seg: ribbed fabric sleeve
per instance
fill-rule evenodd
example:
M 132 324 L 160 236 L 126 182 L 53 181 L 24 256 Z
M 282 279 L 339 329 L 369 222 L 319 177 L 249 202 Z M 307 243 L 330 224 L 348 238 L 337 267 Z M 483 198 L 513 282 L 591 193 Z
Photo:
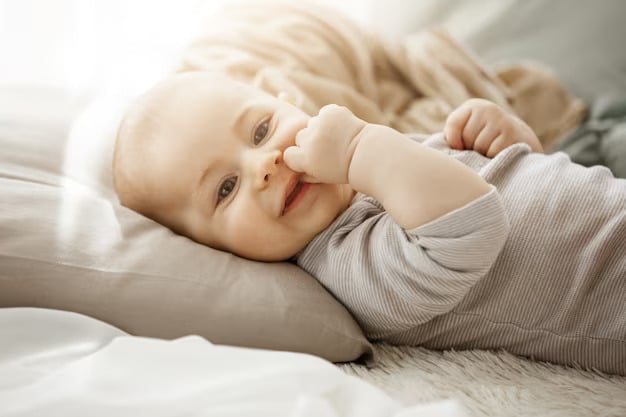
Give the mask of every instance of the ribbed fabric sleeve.
M 308 255 L 302 258 L 301 266 L 315 276 L 357 316 L 370 338 L 378 339 L 425 322 L 452 309 L 465 295 L 470 287 L 488 271 L 504 244 L 508 233 L 508 224 L 496 188 L 486 195 L 434 221 L 411 230 L 405 230 L 396 224 L 388 213 L 383 211 L 379 203 L 371 197 L 362 197 L 353 203 L 346 223 L 337 231 L 326 230 L 307 249 Z
M 564 153 L 546 155 L 531 153 L 527 144 L 512 145 L 491 160 L 474 152 L 449 150 L 439 134 L 420 141 L 450 155 L 471 167 L 494 187 L 488 194 L 447 215 L 412 230 L 402 230 L 375 198 L 358 194 L 348 210 L 340 215 L 330 227 L 318 235 L 297 258 L 298 264 L 314 276 L 351 311 L 370 339 L 442 349 L 455 348 L 505 349 L 513 353 L 551 362 L 594 367 L 605 372 L 626 374 L 626 180 L 614 178 L 605 167 L 586 168 L 572 163 Z

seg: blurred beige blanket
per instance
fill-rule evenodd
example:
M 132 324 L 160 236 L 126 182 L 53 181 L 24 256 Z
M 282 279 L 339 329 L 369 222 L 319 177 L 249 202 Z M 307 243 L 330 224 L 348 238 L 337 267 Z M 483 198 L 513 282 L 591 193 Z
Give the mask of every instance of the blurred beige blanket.
M 581 121 L 586 111 L 581 101 L 571 96 L 553 74 L 537 65 L 516 65 L 494 70 L 485 67 L 465 48 L 442 31 L 422 31 L 391 42 L 366 30 L 334 10 L 308 3 L 280 2 L 268 4 L 264 2 L 230 6 L 207 23 L 208 31 L 197 38 L 186 51 L 178 71 L 208 70 L 225 72 L 274 94 L 286 91 L 306 113 L 315 114 L 324 104 L 335 103 L 348 107 L 358 116 L 366 121 L 388 125 L 406 133 L 416 132 L 431 133 L 441 130 L 449 112 L 468 98 L 477 97 L 489 99 L 515 112 L 533 128 L 548 151 Z

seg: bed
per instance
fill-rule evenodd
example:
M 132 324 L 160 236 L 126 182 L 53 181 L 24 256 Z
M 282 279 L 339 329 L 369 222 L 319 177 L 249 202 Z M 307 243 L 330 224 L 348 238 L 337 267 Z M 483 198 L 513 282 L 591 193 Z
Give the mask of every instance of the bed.
M 626 415 L 626 378 L 531 361 L 502 352 L 472 351 L 437 351 L 369 343 L 350 314 L 313 279 L 291 264 L 259 264 L 201 247 L 118 205 L 110 181 L 111 141 L 117 122 L 136 86 L 126 85 L 86 103 L 76 103 L 59 91 L 3 85 L 0 94 L 0 272 L 0 415 L 77 415 L 89 407 L 92 415 L 110 415 L 112 411 L 172 416 L 183 412 L 200 415 L 459 415 L 492 416 L 523 415 Z M 423 2 L 418 6 L 398 1 L 375 7 L 369 24 L 392 39 L 417 39 L 421 48 L 405 48 L 423 61 L 403 60 L 396 49 L 390 66 L 375 66 L 385 80 L 375 92 L 366 81 L 365 65 L 354 65 L 364 85 L 341 97 L 367 117 L 405 129 L 437 130 L 447 107 L 474 91 L 502 101 L 515 94 L 516 111 L 533 120 L 546 142 L 555 148 L 584 119 L 586 108 L 605 95 L 626 96 L 626 58 L 619 42 L 625 35 L 619 18 L 626 10 L 622 1 L 605 1 L 601 7 L 584 2 L 557 1 L 546 3 L 510 1 L 471 7 L 449 1 Z M 416 91 L 427 88 L 416 76 L 406 89 L 414 95 L 388 94 L 399 91 L 397 80 L 411 78 L 409 69 L 429 72 L 429 67 L 414 64 L 438 58 L 424 53 L 428 45 L 474 51 L 462 61 L 481 74 L 480 82 L 460 95 L 445 88 L 430 91 L 431 101 L 417 103 Z M 219 62 L 225 68 L 269 91 L 287 90 L 305 106 L 319 106 L 323 97 L 312 94 L 316 85 L 292 64 L 286 76 L 275 68 L 246 72 L 239 66 L 259 51 L 254 49 Z M 533 79 L 560 101 L 549 108 L 552 117 L 544 120 L 532 113 L 536 99 L 522 83 L 499 85 L 512 71 L 522 58 L 546 63 L 551 71 L 531 63 L 521 68 L 541 77 Z M 209 35 L 203 34 L 185 54 L 178 71 L 199 69 L 208 62 L 206 53 Z M 413 35 L 435 26 L 446 28 L 458 42 L 451 46 L 438 28 L 431 36 Z M 242 15 L 248 19 L 264 18 L 251 7 Z M 198 373 L 198 369 L 211 369 L 222 363 L 222 373 Z M 369 55 L 356 52 L 347 67 Z M 271 370 L 302 370 L 292 377 Z M 558 119 L 561 132 L 547 122 Z M 206 368 L 190 366 L 189 357 Z M 426 119 L 415 115 L 429 108 Z M 328 24 L 325 17 L 314 24 Z

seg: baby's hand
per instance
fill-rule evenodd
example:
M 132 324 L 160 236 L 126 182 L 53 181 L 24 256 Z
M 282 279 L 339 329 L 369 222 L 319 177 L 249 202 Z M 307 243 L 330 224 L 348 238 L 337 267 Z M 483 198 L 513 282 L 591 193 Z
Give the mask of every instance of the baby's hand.
M 535 153 L 544 151 L 536 135 L 528 125 L 516 116 L 509 113 L 494 103 L 481 99 L 470 99 L 452 112 L 447 118 L 444 130 L 445 139 L 451 148 L 461 150 L 465 149 L 476 151 L 488 157 L 493 157 L 509 146 L 515 143 L 527 143 Z
M 296 135 L 296 146 L 289 147 L 284 151 L 283 159 L 287 166 L 294 171 L 306 174 L 304 180 L 310 182 L 320 182 L 334 184 L 347 184 L 350 164 L 357 144 L 359 134 L 367 123 L 353 115 L 347 108 L 332 104 L 323 107 L 318 114 L 310 119 L 307 126 Z

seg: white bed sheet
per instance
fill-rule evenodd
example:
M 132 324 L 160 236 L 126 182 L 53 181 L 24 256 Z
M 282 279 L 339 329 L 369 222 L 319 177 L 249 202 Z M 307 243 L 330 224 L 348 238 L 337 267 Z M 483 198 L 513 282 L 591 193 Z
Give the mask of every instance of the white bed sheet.
M 118 329 L 92 318 L 64 311 L 28 308 L 0 308 L 0 416 L 84 416 L 141 415 L 160 416 L 295 416 L 299 417 L 370 416 L 462 416 L 466 414 L 455 401 L 445 401 L 422 406 L 404 407 L 377 388 L 355 377 L 347 375 L 331 363 L 310 355 L 213 345 L 200 337 L 191 336 L 171 341 L 130 336 Z

